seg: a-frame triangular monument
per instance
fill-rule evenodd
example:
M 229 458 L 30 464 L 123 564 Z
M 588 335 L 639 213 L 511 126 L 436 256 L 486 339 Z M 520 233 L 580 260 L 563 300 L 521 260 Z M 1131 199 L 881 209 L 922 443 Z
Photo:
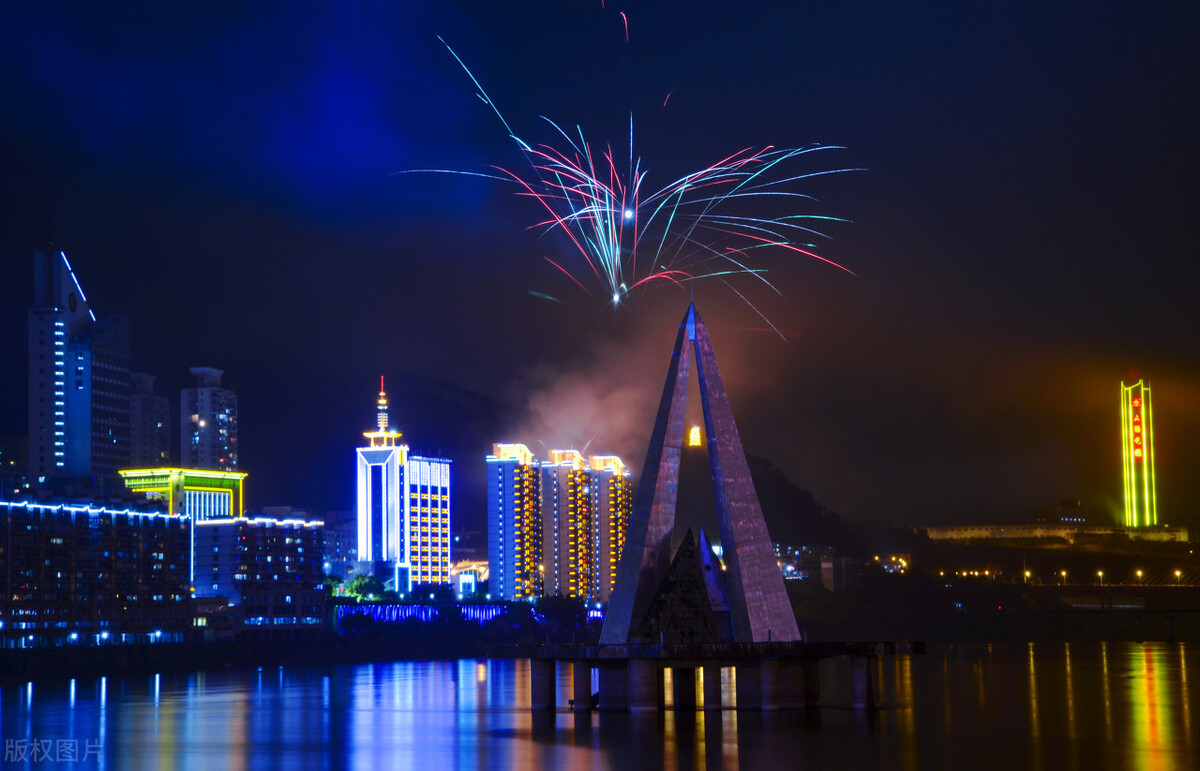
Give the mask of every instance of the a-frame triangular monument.
M 640 628 L 672 562 L 671 546 L 677 498 L 680 457 L 684 439 L 685 405 L 692 350 L 696 359 L 720 538 L 723 549 L 733 637 L 736 642 L 796 641 L 800 636 L 765 523 L 707 331 L 693 304 L 689 306 L 677 337 L 618 568 L 617 578 L 601 634 L 601 645 L 630 643 L 631 634 Z

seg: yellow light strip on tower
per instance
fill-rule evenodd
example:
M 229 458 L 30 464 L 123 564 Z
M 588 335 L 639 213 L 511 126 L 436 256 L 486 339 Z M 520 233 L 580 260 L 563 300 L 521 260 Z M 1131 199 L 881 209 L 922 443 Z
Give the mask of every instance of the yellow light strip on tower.
M 1122 462 L 1124 517 L 1126 527 L 1157 526 L 1157 511 L 1153 443 L 1153 424 L 1151 391 L 1149 385 L 1140 380 L 1129 386 L 1121 384 Z
M 1145 487 L 1145 501 L 1147 525 L 1157 526 L 1157 519 L 1153 441 L 1153 427 L 1152 404 L 1149 385 L 1145 385 L 1142 390 L 1143 394 L 1145 419 L 1144 424 L 1144 439 L 1145 454 L 1143 474 L 1143 480 Z

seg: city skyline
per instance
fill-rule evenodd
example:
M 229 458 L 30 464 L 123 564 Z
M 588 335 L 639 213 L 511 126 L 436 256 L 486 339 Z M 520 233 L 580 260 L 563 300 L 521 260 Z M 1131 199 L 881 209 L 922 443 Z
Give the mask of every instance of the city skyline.
M 158 375 L 160 393 L 175 394 L 197 361 L 224 368 L 241 401 L 240 466 L 255 474 L 253 507 L 283 503 L 319 510 L 351 508 L 354 476 L 340 460 L 363 420 L 364 384 L 382 368 L 396 387 L 398 421 L 458 462 L 458 484 L 483 490 L 482 453 L 498 438 L 580 448 L 593 439 L 640 469 L 663 348 L 688 293 L 660 289 L 615 310 L 558 275 L 544 260 L 567 252 L 559 237 L 527 231 L 532 209 L 487 181 L 391 175 L 426 166 L 476 171 L 521 160 L 437 35 L 454 45 L 521 133 L 545 141 L 540 114 L 623 148 L 632 110 L 640 153 L 659 180 L 749 146 L 839 143 L 846 163 L 870 169 L 817 186 L 822 211 L 855 221 L 835 228 L 825 252 L 857 275 L 778 257 L 764 259 L 783 299 L 739 283 L 788 338 L 786 344 L 719 283 L 695 289 L 719 349 L 747 452 L 769 458 L 829 508 L 851 517 L 984 522 L 1076 497 L 1101 517 L 1121 514 L 1122 478 L 1114 383 L 1144 377 L 1155 384 L 1158 521 L 1200 525 L 1200 485 L 1190 472 L 1200 447 L 1200 365 L 1194 360 L 1197 148 L 1193 8 L 887 9 L 858 13 L 831 5 L 748 8 L 734 15 L 718 4 L 626 8 L 629 38 L 613 8 L 535 4 L 520 10 L 460 2 L 444 8 L 367 16 L 301 9 L 232 19 L 216 11 L 14 11 L 0 72 L 11 99 L 0 118 L 8 201 L 0 244 L 9 276 L 2 291 L 4 357 L 21 364 L 32 283 L 31 257 L 51 224 L 100 317 L 129 315 L 133 370 Z M 25 385 L 12 377 L 0 387 L 0 435 L 24 432 Z M 422 415 L 416 410 L 425 391 L 441 392 Z

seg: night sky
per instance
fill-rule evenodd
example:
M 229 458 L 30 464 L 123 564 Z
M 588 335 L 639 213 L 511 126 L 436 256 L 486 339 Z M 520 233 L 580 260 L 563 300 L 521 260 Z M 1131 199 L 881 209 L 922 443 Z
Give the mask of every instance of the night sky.
M 1200 88 L 1200 7 L 1195 3 L 1051 3 L 644 2 L 537 0 L 530 2 L 203 4 L 9 4 L 0 13 L 0 435 L 25 435 L 25 315 L 32 293 L 32 255 L 51 226 L 98 314 L 131 315 L 134 369 L 155 373 L 176 411 L 189 366 L 215 366 L 239 395 L 241 459 L 250 506 L 289 504 L 317 513 L 352 508 L 354 447 L 371 425 L 379 373 L 394 383 L 393 419 L 415 451 L 452 457 L 457 475 L 456 529 L 482 527 L 483 458 L 495 440 L 619 453 L 640 467 L 671 344 L 690 294 L 664 285 L 615 307 L 595 283 L 584 293 L 545 260 L 579 264 L 563 236 L 531 228 L 541 213 L 510 186 L 473 177 L 393 173 L 423 167 L 477 171 L 526 163 L 438 35 L 465 60 L 518 134 L 532 141 L 558 141 L 542 115 L 626 154 L 631 114 L 637 152 L 654 188 L 746 147 L 844 145 L 820 163 L 868 169 L 797 186 L 819 198 L 805 210 L 844 218 L 821 251 L 856 275 L 784 251 L 757 256 L 782 298 L 749 276 L 733 282 L 788 338 L 784 341 L 722 283 L 698 283 L 694 297 L 709 326 L 747 451 L 770 459 L 836 513 L 891 522 L 1011 521 L 1065 498 L 1079 498 L 1105 523 L 1120 507 L 1118 383 L 1136 371 L 1153 386 L 1161 522 L 1200 527 Z

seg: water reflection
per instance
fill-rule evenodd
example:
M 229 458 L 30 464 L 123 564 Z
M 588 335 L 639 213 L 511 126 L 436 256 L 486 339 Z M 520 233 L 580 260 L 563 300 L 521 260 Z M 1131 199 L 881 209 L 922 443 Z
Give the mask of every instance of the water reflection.
M 761 713 L 711 709 L 646 715 L 574 713 L 565 708 L 572 695 L 571 671 L 563 666 L 558 675 L 558 713 L 530 714 L 527 661 L 410 662 L 306 669 L 267 669 L 10 684 L 0 688 L 0 730 L 6 740 L 77 740 L 81 751 L 90 742 L 89 768 L 419 768 L 761 768 L 766 766 L 910 769 L 968 764 L 973 768 L 1198 768 L 1191 720 L 1195 690 L 1188 682 L 1189 669 L 1195 673 L 1200 649 L 1183 645 L 1058 644 L 1019 646 L 953 646 L 916 657 L 883 658 L 872 663 L 881 709 L 872 712 L 849 709 L 849 661 L 833 659 L 822 665 L 821 709 Z M 734 672 L 726 670 L 721 681 L 727 704 L 734 697 Z
M 1178 648 L 1180 700 L 1183 726 L 1183 735 L 1186 749 L 1191 752 L 1193 743 L 1193 736 L 1191 728 L 1189 695 L 1187 677 L 1187 659 L 1184 646 L 1179 644 Z
M 1068 737 L 1073 743 L 1076 739 L 1075 724 L 1075 707 L 1071 666 L 1071 648 L 1070 643 L 1064 643 L 1064 659 L 1065 677 L 1066 681 L 1065 686 L 1065 693 L 1067 709 L 1067 715 Z

